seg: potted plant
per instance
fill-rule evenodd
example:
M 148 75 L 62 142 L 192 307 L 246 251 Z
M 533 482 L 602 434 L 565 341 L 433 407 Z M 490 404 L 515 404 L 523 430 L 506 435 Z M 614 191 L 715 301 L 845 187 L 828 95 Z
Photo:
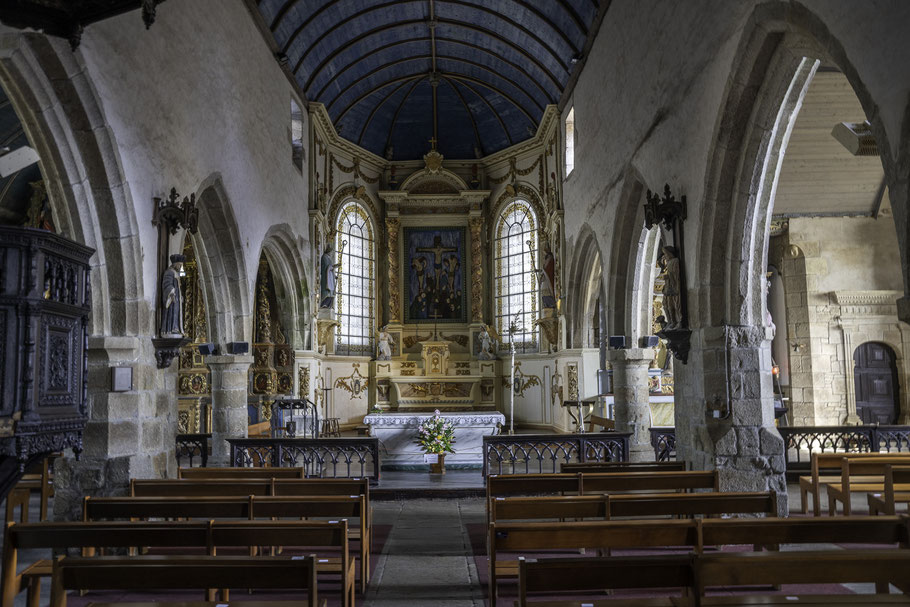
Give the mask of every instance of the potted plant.
M 436 463 L 430 463 L 430 473 L 445 474 L 444 462 L 446 453 L 454 453 L 452 446 L 455 441 L 454 425 L 441 416 L 439 410 L 435 410 L 433 417 L 427 419 L 418 426 L 416 442 L 426 454 L 435 454 L 437 458 Z

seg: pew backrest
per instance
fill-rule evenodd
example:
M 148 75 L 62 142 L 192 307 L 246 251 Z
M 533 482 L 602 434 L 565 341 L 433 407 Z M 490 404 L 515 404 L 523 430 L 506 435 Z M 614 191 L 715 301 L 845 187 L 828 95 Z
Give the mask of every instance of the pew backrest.
M 560 473 L 572 473 L 583 472 L 590 473 L 595 472 L 654 471 L 658 470 L 673 471 L 686 471 L 686 461 L 668 461 L 666 462 L 573 462 L 561 464 Z
M 895 545 L 906 547 L 910 544 L 910 534 L 907 517 L 889 516 L 868 517 L 864 516 L 845 517 L 834 518 L 815 518 L 713 519 L 700 521 L 700 534 L 702 545 L 756 544 L 814 544 L 818 543 Z
M 182 479 L 172 480 L 142 479 L 132 479 L 130 483 L 130 495 L 134 497 L 187 497 L 198 496 L 213 497 L 261 495 L 273 495 L 273 487 L 274 479 Z
M 178 479 L 255 479 L 286 478 L 301 479 L 305 478 L 304 469 L 300 467 L 256 467 L 252 468 L 238 467 L 196 467 L 192 468 L 178 468 Z
M 85 497 L 83 503 L 83 521 L 90 521 L 126 519 L 164 518 L 224 518 L 249 519 L 253 510 L 253 496 L 173 496 L 169 497 L 145 496 L 143 497 Z
M 76 589 L 84 590 L 116 589 L 125 590 L 237 588 L 307 589 L 307 606 L 316 607 L 318 603 L 316 580 L 316 558 L 310 555 L 302 558 L 266 557 L 157 556 L 121 557 L 60 557 L 54 561 L 50 603 L 52 607 L 66 607 L 66 590 Z

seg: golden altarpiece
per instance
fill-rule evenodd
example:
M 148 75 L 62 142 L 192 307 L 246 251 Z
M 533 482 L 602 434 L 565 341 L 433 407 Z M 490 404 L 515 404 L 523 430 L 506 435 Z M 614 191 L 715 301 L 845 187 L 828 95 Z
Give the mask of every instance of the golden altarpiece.
M 199 349 L 199 344 L 208 342 L 207 314 L 204 297 L 200 287 L 200 278 L 197 260 L 191 237 L 188 233 L 184 239 L 183 253 L 185 257 L 184 270 L 185 274 L 181 279 L 181 287 L 183 294 L 183 325 L 184 335 L 191 341 L 181 349 L 179 354 L 177 387 L 178 393 L 178 434 L 211 432 L 212 422 L 211 374 Z

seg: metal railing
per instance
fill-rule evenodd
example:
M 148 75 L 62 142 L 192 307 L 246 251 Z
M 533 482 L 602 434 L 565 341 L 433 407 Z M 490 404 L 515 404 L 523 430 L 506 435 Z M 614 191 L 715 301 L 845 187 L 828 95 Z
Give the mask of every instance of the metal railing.
M 231 465 L 235 467 L 304 467 L 306 477 L 335 478 L 354 478 L 369 477 L 374 482 L 378 482 L 380 474 L 379 440 L 373 437 L 319 438 L 228 438 Z
M 573 462 L 595 462 L 624 461 L 628 459 L 630 433 L 607 432 L 602 433 L 568 434 L 543 434 L 489 435 L 483 437 L 483 474 L 536 473 L 558 472 L 561 464 Z
M 208 433 L 196 433 L 192 434 L 176 434 L 176 458 L 178 467 L 206 467 L 211 447 L 211 439 L 212 435 Z
M 650 433 L 650 441 L 654 451 L 655 461 L 659 462 L 672 461 L 676 459 L 676 444 L 675 427 L 653 427 L 649 429 Z
M 910 426 L 869 424 L 858 426 L 785 426 L 778 429 L 785 442 L 785 459 L 788 473 L 810 470 L 812 453 L 820 453 L 905 452 L 910 451 Z

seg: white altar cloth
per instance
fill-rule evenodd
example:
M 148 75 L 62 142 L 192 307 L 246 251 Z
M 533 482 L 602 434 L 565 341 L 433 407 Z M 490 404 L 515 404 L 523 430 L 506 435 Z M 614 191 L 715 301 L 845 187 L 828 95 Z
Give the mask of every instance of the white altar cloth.
M 401 466 L 408 467 L 424 463 L 424 453 L 415 441 L 419 424 L 432 417 L 433 413 L 404 413 L 391 412 L 364 416 L 364 423 L 370 426 L 370 435 L 378 438 L 380 445 L 380 461 L 383 466 Z M 483 436 L 497 434 L 497 427 L 505 425 L 505 415 L 495 411 L 487 412 L 445 412 L 440 415 L 454 424 L 455 430 L 454 454 L 446 454 L 446 466 L 468 465 L 472 467 L 482 465 L 482 456 Z

